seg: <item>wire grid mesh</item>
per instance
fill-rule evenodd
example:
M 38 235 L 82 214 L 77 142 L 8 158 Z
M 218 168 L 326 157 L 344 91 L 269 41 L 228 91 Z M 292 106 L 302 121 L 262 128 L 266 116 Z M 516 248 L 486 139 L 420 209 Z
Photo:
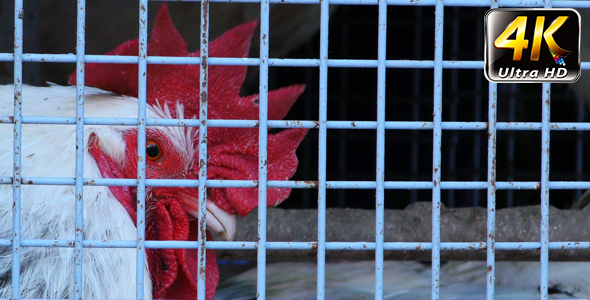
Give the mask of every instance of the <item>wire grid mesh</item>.
M 302 181 L 267 181 L 266 156 L 267 129 L 300 127 L 315 128 L 317 119 L 317 166 L 304 163 L 302 170 L 308 175 L 317 171 L 318 243 L 318 299 L 324 299 L 325 251 L 343 249 L 359 249 L 361 244 L 326 242 L 325 215 L 329 192 L 338 192 L 336 206 L 352 206 L 345 196 L 349 190 L 366 190 L 377 199 L 368 206 L 376 208 L 376 243 L 362 243 L 376 252 L 375 299 L 382 298 L 383 250 L 420 249 L 432 251 L 432 299 L 439 299 L 440 250 L 482 249 L 480 242 L 446 243 L 440 241 L 440 207 L 443 200 L 450 206 L 488 205 L 488 239 L 483 246 L 487 251 L 488 264 L 487 297 L 493 300 L 495 250 L 520 249 L 524 250 L 541 249 L 540 289 L 542 298 L 547 299 L 547 270 L 549 248 L 588 247 L 588 243 L 573 245 L 548 241 L 549 190 L 576 190 L 590 188 L 590 182 L 583 182 L 584 131 L 590 130 L 588 123 L 573 123 L 570 119 L 550 124 L 549 94 L 556 85 L 543 84 L 531 101 L 544 100 L 538 109 L 539 121 L 516 123 L 517 95 L 527 95 L 528 89 L 514 85 L 487 85 L 481 75 L 482 40 L 476 38 L 473 47 L 476 58 L 464 59 L 460 40 L 442 44 L 449 33 L 454 38 L 462 35 L 460 9 L 479 9 L 474 21 L 482 28 L 483 11 L 494 6 L 561 7 L 590 8 L 588 1 L 443 1 L 357 1 L 345 0 L 323 1 L 283 1 L 289 4 L 320 4 L 321 20 L 319 38 L 319 57 L 312 59 L 276 59 L 269 56 L 269 4 L 281 1 L 234 1 L 260 3 L 261 11 L 260 57 L 250 59 L 208 58 L 208 2 L 202 2 L 201 34 L 207 37 L 201 41 L 201 58 L 147 57 L 147 0 L 139 1 L 140 21 L 140 57 L 117 57 L 85 54 L 85 1 L 78 1 L 77 53 L 52 55 L 23 53 L 23 0 L 14 0 L 14 53 L 0 53 L 0 61 L 14 61 L 15 107 L 13 120 L 3 115 L 2 122 L 14 124 L 14 172 L 12 178 L 0 178 L 4 182 L 11 182 L 14 190 L 14 240 L 0 240 L 0 246 L 13 247 L 13 299 L 19 299 L 20 247 L 57 245 L 70 248 L 71 241 L 23 240 L 20 234 L 20 184 L 30 179 L 37 184 L 63 184 L 76 186 L 76 226 L 79 230 L 74 241 L 77 258 L 75 278 L 77 287 L 76 299 L 82 298 L 82 252 L 92 243 L 94 247 L 137 247 L 137 299 L 143 298 L 143 269 L 145 248 L 198 248 L 200 258 L 206 254 L 200 250 L 203 244 L 210 249 L 258 249 L 258 278 L 265 278 L 266 249 L 307 249 L 313 246 L 308 243 L 266 242 L 266 187 L 293 187 L 307 193 L 304 199 L 311 199 L 309 185 Z M 202 63 L 206 57 L 208 64 L 248 65 L 259 67 L 260 119 L 251 121 L 207 120 L 206 97 L 202 97 L 199 120 L 183 120 L 186 126 L 199 126 L 201 141 L 205 140 L 207 127 L 260 127 L 260 182 L 207 180 L 206 166 L 200 169 L 199 195 L 205 196 L 207 187 L 259 187 L 259 240 L 255 242 L 204 242 L 205 225 L 199 228 L 199 242 L 170 242 L 144 241 L 144 228 L 138 226 L 138 241 L 89 241 L 83 239 L 82 188 L 89 180 L 83 178 L 83 129 L 85 124 L 121 124 L 139 126 L 139 156 L 145 156 L 145 126 L 177 124 L 177 120 L 150 120 L 145 118 L 146 67 L 148 63 L 201 64 L 201 81 L 206 83 L 208 65 Z M 139 119 L 84 118 L 84 62 L 139 63 Z M 20 173 L 20 141 L 21 123 L 76 124 L 78 149 L 75 178 L 23 178 Z M 22 62 L 76 62 L 78 108 L 76 118 L 22 117 Z M 318 69 L 318 112 L 306 120 L 285 122 L 267 120 L 268 82 L 273 71 L 272 67 L 310 67 Z M 375 6 L 377 23 L 376 58 L 352 59 L 343 54 L 343 59 L 333 59 L 328 47 L 328 33 L 340 35 L 330 28 L 329 4 L 344 5 L 343 11 L 359 5 Z M 433 205 L 432 243 L 391 243 L 383 240 L 383 212 L 388 194 L 406 189 L 410 203 L 429 197 Z M 542 212 L 541 235 L 539 243 L 494 243 L 495 227 L 496 191 L 504 191 L 505 206 L 513 206 L 517 189 L 540 190 Z M 372 88 L 377 87 L 371 98 L 360 99 L 375 105 L 376 119 L 346 121 L 348 114 L 339 109 L 340 117 L 331 118 L 329 101 L 332 91 L 339 91 L 340 96 L 351 97 L 347 84 L 333 85 L 328 81 L 331 69 L 343 70 L 340 81 L 351 80 L 344 72 L 352 72 L 358 67 L 373 73 Z M 328 168 L 330 161 L 328 146 L 329 132 L 341 129 L 339 143 L 346 146 L 349 130 L 357 132 L 376 131 L 368 139 L 374 142 L 376 156 L 360 160 L 365 164 L 375 161 L 371 180 L 346 180 L 346 147 L 340 149 L 339 168 Z M 549 182 L 549 132 L 573 131 L 575 135 L 576 171 L 572 178 L 569 172 L 559 181 Z M 391 24 L 400 25 L 387 15 L 399 5 L 414 12 L 419 25 L 415 27 L 413 45 L 417 50 L 407 57 L 388 59 L 392 36 Z M 521 131 L 540 132 L 540 172 L 519 175 L 514 169 L 518 135 Z M 386 90 L 390 89 L 388 79 L 393 71 L 409 70 L 414 83 L 407 93 L 393 96 L 413 100 L 399 105 L 406 108 L 403 117 L 386 109 Z M 410 141 L 411 175 L 388 173 L 390 157 L 387 141 L 391 133 L 403 135 Z M 138 185 L 138 201 L 145 201 L 145 186 L 179 186 L 196 184 L 187 180 L 146 180 L 140 165 L 136 180 L 95 179 L 95 185 Z M 475 70 L 473 116 L 469 122 L 461 122 L 462 75 L 465 70 Z M 473 171 L 462 175 L 458 168 L 461 155 L 461 136 L 475 131 L 469 140 Z M 507 133 L 507 170 L 503 176 L 496 174 L 497 142 L 503 132 Z M 498 122 L 499 95 L 509 97 L 506 121 Z M 585 121 L 584 106 L 578 104 L 575 122 Z M 199 278 L 199 299 L 205 299 L 204 273 Z M 265 299 L 265 280 L 258 280 L 258 298 Z M 421 163 L 420 152 L 432 156 L 432 164 Z M 206 197 L 200 197 L 200 219 L 203 218 Z M 198 148 L 202 158 L 207 156 L 206 141 Z M 429 168 L 431 177 L 425 178 L 419 168 Z M 138 204 L 138 225 L 145 214 Z M 423 92 L 424 82 L 430 82 L 429 95 Z M 435 106 L 432 121 L 423 115 L 432 113 L 431 104 Z M 423 20 L 432 11 L 435 20 Z M 421 53 L 434 51 L 426 60 Z M 443 107 L 443 98 L 452 105 Z M 420 141 L 425 137 L 431 139 L 426 144 Z M 308 143 L 306 151 L 315 151 Z M 582 69 L 588 69 L 589 65 L 583 62 Z M 464 191 L 468 191 L 470 196 L 462 197 Z

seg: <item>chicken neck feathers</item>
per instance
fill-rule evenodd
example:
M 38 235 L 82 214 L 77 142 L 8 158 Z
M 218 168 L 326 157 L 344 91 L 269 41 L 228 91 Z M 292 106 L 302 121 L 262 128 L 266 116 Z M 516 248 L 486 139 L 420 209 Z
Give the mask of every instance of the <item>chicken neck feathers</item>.
M 22 185 L 21 194 L 22 239 L 73 240 L 75 235 L 75 206 L 73 186 Z M 22 177 L 54 177 L 73 178 L 75 174 L 75 125 L 52 125 L 22 124 Z M 21 298 L 73 298 L 74 248 L 22 247 L 21 252 Z M 85 248 L 83 265 L 84 283 L 84 297 L 94 299 L 135 299 L 135 272 L 136 268 L 135 249 L 113 248 Z M 136 227 L 129 215 L 106 186 L 85 186 L 84 191 L 84 238 L 90 240 L 137 240 Z M 75 117 L 75 88 L 55 86 L 46 88 L 24 86 L 23 91 L 23 116 L 50 116 Z M 137 99 L 119 96 L 92 88 L 86 88 L 85 117 L 106 117 L 137 118 Z M 104 152 L 120 162 L 124 155 L 123 133 L 132 127 L 86 125 L 84 133 L 87 146 L 91 132 L 98 135 Z M 0 185 L 0 238 L 10 239 L 12 234 L 12 185 Z M 13 125 L 0 125 L 0 134 L 5 143 L 0 143 L 0 176 L 12 176 Z M 0 298 L 11 298 L 11 286 L 10 282 L 12 253 L 10 248 L 1 248 L 0 253 Z M 0 86 L 0 115 L 13 115 L 13 86 Z M 86 148 L 84 158 L 84 178 L 102 178 L 96 163 Z M 192 137 L 181 129 L 169 127 L 157 127 L 168 135 L 181 141 Z M 147 105 L 147 118 L 162 118 L 167 110 Z M 151 284 L 146 263 L 145 290 L 146 299 L 151 296 Z M 176 147 L 185 147 L 193 143 L 186 141 Z

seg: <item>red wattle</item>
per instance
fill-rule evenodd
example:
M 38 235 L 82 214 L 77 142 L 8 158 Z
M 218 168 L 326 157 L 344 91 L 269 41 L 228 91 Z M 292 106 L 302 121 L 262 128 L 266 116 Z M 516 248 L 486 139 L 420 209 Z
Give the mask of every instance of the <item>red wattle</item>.
M 153 283 L 153 299 L 196 299 L 197 295 L 198 257 L 196 249 L 148 249 L 148 260 Z M 154 215 L 146 234 L 146 240 L 164 240 L 197 241 L 197 221 L 189 222 L 180 199 L 168 197 L 156 200 L 154 207 Z M 207 299 L 213 299 L 215 290 L 219 279 L 219 270 L 216 262 L 215 251 L 207 250 L 206 276 Z M 206 237 L 210 239 L 209 232 Z

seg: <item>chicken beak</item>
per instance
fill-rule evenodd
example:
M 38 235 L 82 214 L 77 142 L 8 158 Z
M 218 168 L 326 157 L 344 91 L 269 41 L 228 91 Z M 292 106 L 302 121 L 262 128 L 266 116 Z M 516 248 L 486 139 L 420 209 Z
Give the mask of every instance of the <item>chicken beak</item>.
M 206 220 L 209 227 L 227 240 L 232 241 L 235 235 L 236 229 L 236 220 L 235 215 L 231 215 L 226 212 L 217 206 L 211 201 L 207 201 L 207 209 Z
M 236 220 L 235 216 L 228 213 L 220 208 L 212 201 L 207 201 L 206 206 L 207 213 L 206 214 L 206 222 L 208 227 L 215 232 L 229 241 L 233 240 L 236 230 Z M 183 193 L 178 193 L 183 200 L 185 212 L 193 217 L 198 218 L 198 200 L 196 197 Z

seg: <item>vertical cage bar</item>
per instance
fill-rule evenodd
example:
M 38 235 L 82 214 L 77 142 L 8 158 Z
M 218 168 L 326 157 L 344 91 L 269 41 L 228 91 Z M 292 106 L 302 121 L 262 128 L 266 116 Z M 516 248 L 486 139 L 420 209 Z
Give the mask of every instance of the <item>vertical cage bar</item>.
M 487 270 L 486 293 L 487 300 L 493 300 L 495 296 L 495 256 L 496 210 L 496 169 L 497 125 L 497 102 L 498 88 L 497 83 L 490 82 L 488 86 L 489 91 L 488 102 L 488 144 L 487 167 L 487 228 L 486 251 Z M 497 0 L 494 0 L 491 5 L 491 8 L 498 8 Z
M 541 173 L 541 222 L 540 226 L 541 234 L 540 240 L 541 244 L 541 252 L 540 261 L 541 265 L 540 284 L 541 299 L 545 300 L 548 299 L 548 275 L 549 253 L 549 174 L 550 162 L 549 158 L 550 144 L 550 83 L 543 83 L 542 126 L 541 132 L 542 136 Z
M 541 169 L 541 208 L 540 241 L 541 245 L 540 262 L 541 267 L 540 274 L 540 294 L 541 300 L 548 300 L 548 275 L 549 253 L 549 183 L 550 161 L 550 105 L 551 83 L 542 83 L 542 123 L 541 134 L 542 138 Z M 552 8 L 551 0 L 544 0 L 544 8 Z
M 497 117 L 497 83 L 489 83 L 489 104 L 488 127 L 488 137 L 487 172 L 488 170 L 487 179 L 487 241 L 486 245 L 487 251 L 487 277 L 486 284 L 487 300 L 494 300 L 495 270 L 495 249 L 496 217 L 495 213 L 496 209 L 496 143 L 497 139 L 496 135 Z
M 20 299 L 20 271 L 21 267 L 20 260 L 21 218 L 21 142 L 22 125 L 21 121 L 22 117 L 22 62 L 23 30 L 23 23 L 24 13 L 22 0 L 15 0 L 14 17 L 14 117 L 13 150 L 13 211 L 12 254 L 12 300 Z
M 145 121 L 146 117 L 147 75 L 147 18 L 148 0 L 140 0 L 139 5 L 139 50 L 138 73 L 138 160 L 137 177 L 138 181 L 137 192 L 137 233 L 136 294 L 136 299 L 140 300 L 144 298 L 145 248 L 144 246 L 145 236 L 145 172 L 146 164 L 145 160 L 146 132 L 146 125 Z
M 328 57 L 328 40 L 329 18 L 329 0 L 323 0 L 320 5 L 321 12 L 320 29 L 320 48 L 319 101 L 319 130 L 318 153 L 318 240 L 317 267 L 317 300 L 323 300 L 325 296 L 325 250 L 326 228 L 326 178 L 327 168 L 326 164 L 327 154 L 327 109 L 328 87 L 328 67 L 327 63 Z
M 76 199 L 75 204 L 75 224 L 76 228 L 75 237 L 75 260 L 74 279 L 75 283 L 74 292 L 74 300 L 81 300 L 83 297 L 83 249 L 82 242 L 84 238 L 84 228 L 83 183 L 84 139 L 84 80 L 85 64 L 84 60 L 85 50 L 85 0 L 78 0 L 77 7 L 77 45 L 76 49 L 77 53 L 76 68 L 76 159 L 75 190 Z
M 200 34 L 201 38 L 200 49 L 200 56 L 201 60 L 200 69 L 200 109 L 199 117 L 200 121 L 199 126 L 199 180 L 198 184 L 199 188 L 199 207 L 198 218 L 199 222 L 198 235 L 198 240 L 199 246 L 197 251 L 199 268 L 198 267 L 197 290 L 197 296 L 198 300 L 206 300 L 206 225 L 207 177 L 208 153 L 207 140 L 208 132 L 207 128 L 208 108 L 208 67 L 209 13 L 209 1 L 206 0 L 201 2 L 201 17 Z
M 433 168 L 432 213 L 432 269 L 431 298 L 434 300 L 439 300 L 440 274 L 440 245 L 441 189 L 440 185 L 441 179 L 441 150 L 442 132 L 441 128 L 442 118 L 442 79 L 443 41 L 444 7 L 443 0 L 437 0 L 435 8 L 435 41 L 434 64 L 434 84 L 433 107 Z
M 258 188 L 259 196 L 258 216 L 257 277 L 257 299 L 266 299 L 266 238 L 267 187 L 267 139 L 268 129 L 267 125 L 268 117 L 268 69 L 269 47 L 269 0 L 261 0 L 261 7 L 260 52 L 259 99 L 259 184 Z
M 384 234 L 384 191 L 385 169 L 385 123 L 386 69 L 385 64 L 386 58 L 387 26 L 387 0 L 379 0 L 378 42 L 377 92 L 377 111 L 376 150 L 376 231 L 375 268 L 375 300 L 381 300 L 383 297 L 383 262 L 384 256 L 383 252 Z

